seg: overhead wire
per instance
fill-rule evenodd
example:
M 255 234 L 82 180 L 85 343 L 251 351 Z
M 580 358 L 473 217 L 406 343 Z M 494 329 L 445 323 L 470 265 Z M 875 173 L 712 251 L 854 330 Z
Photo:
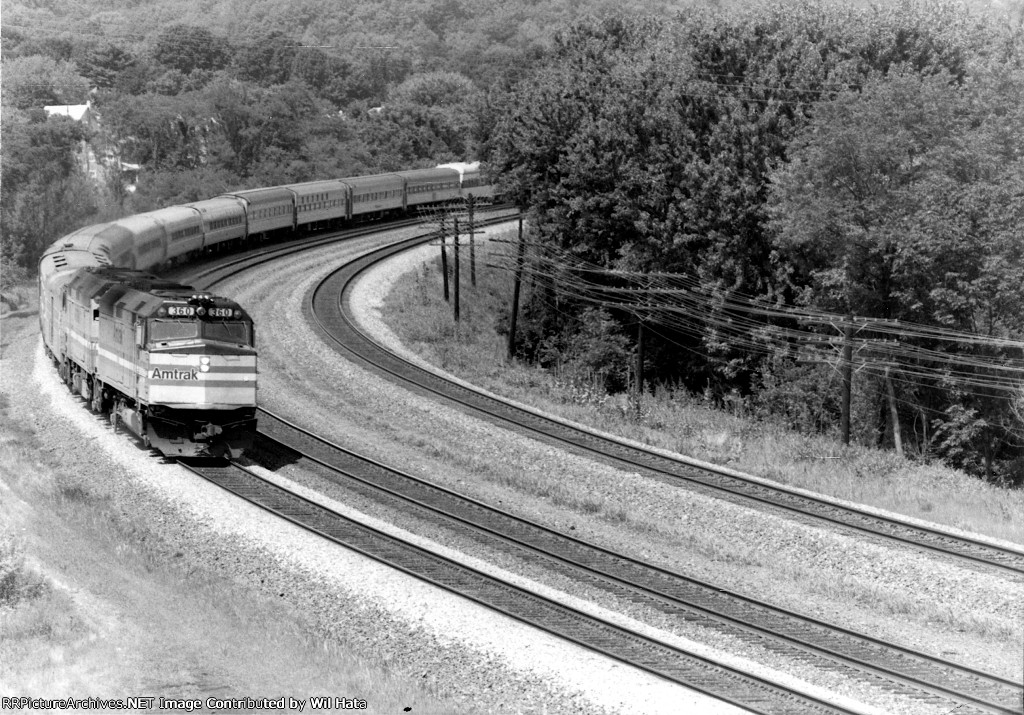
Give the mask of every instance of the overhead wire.
M 838 331 L 851 318 L 795 306 L 771 305 L 732 291 L 716 293 L 686 274 L 651 273 L 609 270 L 587 262 L 558 247 L 546 244 L 528 249 L 522 269 L 523 274 L 551 282 L 563 297 L 632 314 L 649 326 L 658 325 L 700 342 L 706 347 L 721 343 L 727 351 L 769 353 L 782 351 L 795 357 L 838 365 L 842 337 L 770 321 L 809 321 L 811 325 L 829 326 Z M 934 326 L 891 320 L 875 320 L 859 319 L 856 362 L 865 369 L 880 371 L 889 366 L 891 379 L 907 384 L 908 389 L 926 382 L 944 383 L 978 395 L 1019 390 L 1024 379 L 1024 342 L 1006 338 L 973 334 Z M 644 286 L 618 286 L 582 278 L 582 273 Z M 671 341 L 691 352 L 694 348 Z M 711 360 L 710 353 L 697 353 Z M 946 345 L 924 345 L 921 341 Z M 978 354 L 980 348 L 992 354 Z

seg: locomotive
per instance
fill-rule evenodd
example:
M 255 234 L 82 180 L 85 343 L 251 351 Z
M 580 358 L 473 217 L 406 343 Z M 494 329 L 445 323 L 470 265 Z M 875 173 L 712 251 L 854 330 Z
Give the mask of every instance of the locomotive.
M 72 392 L 81 395 L 92 411 L 107 413 L 115 429 L 121 424 L 148 446 L 168 456 L 195 457 L 238 457 L 251 446 L 255 430 L 257 371 L 253 321 L 237 303 L 139 271 L 106 267 L 85 267 L 40 284 L 47 307 L 42 319 L 44 344 L 57 361 L 60 375 Z
M 403 213 L 420 206 L 448 202 L 462 197 L 491 198 L 494 191 L 477 164 L 456 163 L 425 169 L 245 190 L 82 228 L 54 242 L 44 253 L 39 264 L 40 327 L 46 352 L 55 361 L 63 381 L 96 412 L 106 412 L 115 428 L 122 425 L 149 446 L 168 456 L 239 456 L 252 444 L 256 423 L 257 357 L 253 321 L 237 303 L 146 273 L 167 263 L 228 246 L 242 246 L 261 238 Z

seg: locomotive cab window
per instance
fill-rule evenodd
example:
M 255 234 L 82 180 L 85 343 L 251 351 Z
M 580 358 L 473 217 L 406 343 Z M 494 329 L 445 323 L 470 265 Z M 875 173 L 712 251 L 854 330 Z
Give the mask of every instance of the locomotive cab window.
M 162 320 L 156 319 L 150 321 L 149 340 L 154 343 L 175 340 L 189 339 L 198 337 L 198 324 L 194 321 L 184 321 Z
M 251 333 L 249 324 L 244 322 L 218 322 L 212 321 L 202 323 L 202 337 L 206 339 L 243 345 L 252 345 Z

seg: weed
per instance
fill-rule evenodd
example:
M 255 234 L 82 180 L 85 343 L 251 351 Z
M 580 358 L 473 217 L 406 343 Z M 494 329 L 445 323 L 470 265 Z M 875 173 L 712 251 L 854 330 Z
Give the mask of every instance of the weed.
M 42 576 L 26 567 L 23 548 L 11 534 L 5 532 L 0 534 L 0 606 L 14 606 L 21 602 L 38 598 L 46 592 L 47 583 Z

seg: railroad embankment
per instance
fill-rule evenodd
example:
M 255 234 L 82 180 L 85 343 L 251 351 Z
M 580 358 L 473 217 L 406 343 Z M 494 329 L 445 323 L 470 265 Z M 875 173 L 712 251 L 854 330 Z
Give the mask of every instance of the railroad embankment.
M 145 485 L 155 480 L 173 481 L 175 466 L 146 451 L 93 416 L 66 391 L 42 353 L 31 290 L 24 289 L 16 307 L 2 316 L 0 381 L 0 695 L 37 698 L 118 698 L 146 696 L 186 699 L 295 696 L 308 703 L 311 696 L 359 698 L 371 703 L 368 712 L 398 712 L 413 703 L 416 712 L 450 713 L 455 706 L 378 663 L 352 655 L 336 640 L 316 630 L 283 592 L 291 582 L 271 593 L 270 589 L 287 576 L 267 565 L 267 554 L 244 549 L 237 542 L 223 544 L 224 558 L 210 557 L 211 538 L 187 513 L 185 494 L 177 503 Z

